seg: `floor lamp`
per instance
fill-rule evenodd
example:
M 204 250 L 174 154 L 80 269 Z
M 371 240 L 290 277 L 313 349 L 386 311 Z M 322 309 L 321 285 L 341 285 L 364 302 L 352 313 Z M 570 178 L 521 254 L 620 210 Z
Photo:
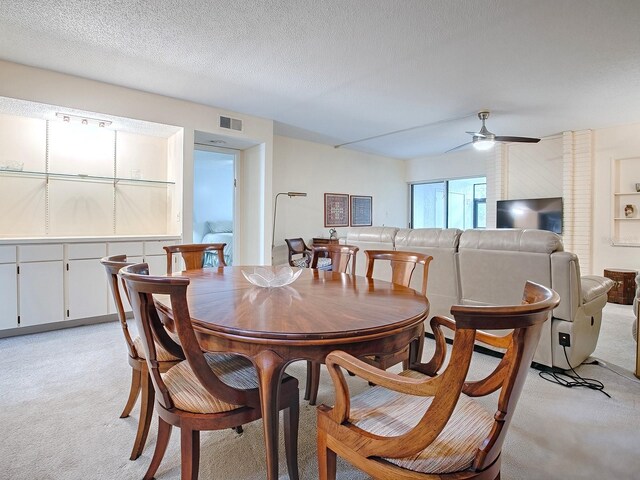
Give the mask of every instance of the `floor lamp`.
M 304 192 L 281 192 L 276 194 L 275 199 L 273 219 L 272 234 L 272 240 L 271 249 L 272 261 L 273 259 L 273 252 L 275 239 L 275 235 L 276 219 L 277 211 L 278 197 L 281 195 L 286 195 L 290 197 L 306 197 L 308 193 Z

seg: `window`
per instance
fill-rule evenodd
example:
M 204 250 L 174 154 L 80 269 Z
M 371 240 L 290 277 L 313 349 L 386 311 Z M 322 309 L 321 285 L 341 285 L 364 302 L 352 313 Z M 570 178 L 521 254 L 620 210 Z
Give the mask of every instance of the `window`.
M 486 228 L 486 177 L 477 178 L 457 179 L 438 182 L 411 184 L 411 228 Z

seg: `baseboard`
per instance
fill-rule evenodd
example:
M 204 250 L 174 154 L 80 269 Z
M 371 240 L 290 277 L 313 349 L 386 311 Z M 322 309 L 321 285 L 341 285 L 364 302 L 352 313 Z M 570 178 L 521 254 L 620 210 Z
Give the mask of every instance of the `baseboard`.
M 59 322 L 48 323 L 44 324 L 12 328 L 3 330 L 0 330 L 0 338 L 4 338 L 39 333 L 69 328 L 86 325 L 90 325 L 115 321 L 117 321 L 117 314 L 110 314 L 101 316 L 70 320 Z

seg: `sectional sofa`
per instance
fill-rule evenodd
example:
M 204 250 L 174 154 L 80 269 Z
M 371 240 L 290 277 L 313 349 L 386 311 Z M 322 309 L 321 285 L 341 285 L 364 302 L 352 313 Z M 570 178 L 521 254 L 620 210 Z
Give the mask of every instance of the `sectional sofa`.
M 561 295 L 561 303 L 554 311 L 552 320 L 547 322 L 533 361 L 542 366 L 565 369 L 579 365 L 593 352 L 596 346 L 608 290 L 614 285 L 610 279 L 593 275 L 580 276 L 579 260 L 575 254 L 564 251 L 561 237 L 553 233 L 540 230 L 504 229 L 493 230 L 423 229 L 401 229 L 389 227 L 363 227 L 349 229 L 340 242 L 359 246 L 356 273 L 363 276 L 366 269 L 365 249 L 401 250 L 421 252 L 434 256 L 429 268 L 427 293 L 431 306 L 430 315 L 448 315 L 452 304 L 484 305 L 493 304 L 514 304 L 520 302 L 525 281 L 530 280 L 552 288 Z M 389 266 L 377 265 L 373 276 L 382 279 L 390 278 Z M 569 346 L 560 345 L 560 333 L 569 335 Z M 421 274 L 412 276 L 417 281 Z

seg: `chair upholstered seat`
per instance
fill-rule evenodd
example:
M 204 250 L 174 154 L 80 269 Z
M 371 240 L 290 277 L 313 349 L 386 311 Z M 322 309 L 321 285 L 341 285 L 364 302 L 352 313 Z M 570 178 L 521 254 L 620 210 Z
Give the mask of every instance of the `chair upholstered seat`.
M 292 262 L 292 266 L 300 268 L 307 268 L 308 266 L 308 262 L 306 257 L 302 257 L 302 258 L 293 259 Z
M 317 268 L 320 269 L 326 269 L 331 266 L 331 258 L 319 258 Z M 295 267 L 304 268 L 308 268 L 309 264 L 306 258 L 301 258 L 295 259 L 293 261 Z
M 386 458 L 386 460 L 400 467 L 417 472 L 435 474 L 463 471 L 471 467 L 478 449 L 489 434 L 495 419 L 477 402 L 463 394 L 460 398 L 450 419 L 441 433 L 426 449 L 408 458 Z M 383 436 L 394 436 L 403 434 L 416 426 L 424 413 L 431 404 L 433 397 L 421 397 L 402 394 L 379 386 L 375 386 L 352 398 L 350 422 L 371 433 Z M 427 376 L 407 369 L 399 375 L 424 380 Z
M 163 375 L 163 379 L 176 408 L 193 413 L 216 413 L 232 411 L 242 406 L 230 404 L 211 395 L 197 378 L 187 361 L 183 361 L 173 367 Z M 209 366 L 224 383 L 239 389 L 251 389 L 258 388 L 258 382 L 255 368 L 251 362 L 242 356 L 230 354 L 217 354 L 205 353 L 205 358 Z
M 158 361 L 176 361 L 181 360 L 174 356 L 162 347 L 160 344 L 156 343 L 156 352 Z M 142 359 L 146 359 L 145 354 L 144 348 L 140 337 L 135 337 L 133 341 L 134 346 L 138 357 Z

